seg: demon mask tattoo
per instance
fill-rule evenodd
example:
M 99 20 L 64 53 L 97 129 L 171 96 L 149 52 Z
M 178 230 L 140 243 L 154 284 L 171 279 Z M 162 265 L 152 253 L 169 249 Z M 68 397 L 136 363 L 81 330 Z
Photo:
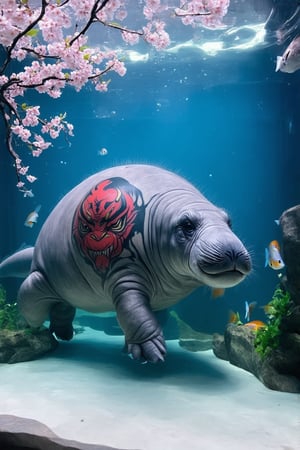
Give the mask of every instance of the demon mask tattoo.
M 86 261 L 94 267 L 95 271 L 103 274 L 110 267 L 113 260 L 121 254 L 124 248 L 127 248 L 130 238 L 135 231 L 140 231 L 143 221 L 144 209 L 143 198 L 141 192 L 137 188 L 130 184 L 124 179 L 116 177 L 102 181 L 93 188 L 79 205 L 75 213 L 73 223 L 73 236 L 77 245 Z

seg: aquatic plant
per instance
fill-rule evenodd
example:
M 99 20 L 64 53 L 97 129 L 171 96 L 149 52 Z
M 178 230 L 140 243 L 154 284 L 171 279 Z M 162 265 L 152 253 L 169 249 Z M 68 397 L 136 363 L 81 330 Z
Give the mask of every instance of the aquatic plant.
M 15 330 L 19 328 L 20 324 L 20 317 L 17 305 L 16 303 L 8 303 L 6 300 L 6 292 L 4 288 L 0 284 L 0 330 L 3 329 Z
M 290 301 L 291 301 L 289 292 L 285 291 L 278 286 L 275 290 L 271 301 L 268 305 L 268 312 L 269 320 L 265 327 L 257 330 L 255 339 L 254 344 L 255 349 L 257 353 L 264 357 L 271 351 L 275 349 L 279 346 L 280 341 L 280 337 L 282 333 L 282 319 L 288 315 L 289 311 Z
M 51 145 L 51 140 L 57 138 L 62 131 L 71 136 L 73 135 L 73 125 L 67 122 L 65 113 L 46 118 L 41 115 L 40 106 L 26 103 L 26 97 L 30 90 L 45 94 L 54 99 L 59 98 L 67 85 L 72 87 L 78 92 L 89 82 L 98 91 L 106 93 L 110 80 L 106 78 L 108 72 L 115 72 L 121 76 L 125 75 L 124 53 L 120 52 L 120 46 L 114 42 L 116 49 L 110 48 L 103 36 L 104 30 L 115 30 L 126 44 L 135 45 L 142 39 L 157 50 L 165 49 L 171 43 L 165 18 L 171 16 L 176 21 L 180 21 L 185 25 L 201 24 L 212 29 L 222 26 L 222 20 L 228 9 L 230 0 L 188 0 L 183 3 L 175 0 L 163 1 L 146 0 L 139 2 L 103 0 L 23 0 L 15 1 L 1 0 L 0 31 L 0 49 L 1 55 L 0 78 L 0 111 L 6 131 L 6 141 L 7 149 L 13 159 L 18 189 L 27 197 L 33 197 L 32 190 L 26 186 L 37 178 L 29 172 L 29 165 L 23 162 L 21 152 L 37 157 Z M 103 29 L 95 45 L 88 46 L 88 30 L 98 25 Z M 134 30 L 123 23 L 132 19 L 141 28 Z M 25 143 L 25 150 L 19 147 L 21 142 Z

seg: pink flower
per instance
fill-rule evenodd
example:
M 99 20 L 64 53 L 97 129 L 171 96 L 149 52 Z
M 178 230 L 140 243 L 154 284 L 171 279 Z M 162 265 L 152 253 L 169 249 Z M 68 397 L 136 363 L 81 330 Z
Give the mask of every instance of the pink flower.
M 8 79 L 9 80 L 7 76 L 3 75 L 1 75 L 0 78 L 0 86 L 6 83 L 7 83 Z
M 21 175 L 26 175 L 27 171 L 28 173 L 29 166 L 24 166 L 18 169 L 18 173 Z
M 31 134 L 29 130 L 23 127 L 23 125 L 14 125 L 16 126 L 11 126 L 11 128 L 12 132 L 20 137 L 22 141 L 27 142 L 28 142 L 29 138 L 30 138 Z
M 113 62 L 112 70 L 116 72 L 119 76 L 123 76 L 125 75 L 127 70 L 125 66 L 124 62 L 117 59 L 116 58 Z M 111 61 L 108 61 L 107 63 L 107 67 L 111 65 Z
M 26 178 L 30 183 L 32 183 L 37 180 L 37 177 L 31 175 L 27 175 Z
M 39 157 L 42 153 L 43 150 L 39 148 L 37 149 L 32 150 L 32 156 L 35 157 Z
M 145 27 L 143 28 L 145 40 L 152 45 L 158 50 L 160 50 L 166 48 L 170 43 L 170 39 L 168 33 L 164 30 L 165 24 L 165 23 L 160 21 L 156 21 L 152 23 L 150 23 Z M 154 27 L 154 29 L 152 32 L 152 27 Z
M 26 115 L 24 119 L 22 120 L 22 124 L 25 126 L 34 126 L 38 125 L 39 121 L 39 117 L 40 113 L 39 108 L 40 110 L 40 106 L 37 106 L 33 107 L 27 107 L 26 110 Z
M 54 139 L 56 139 L 59 135 L 59 131 L 57 130 L 55 130 L 52 128 L 49 133 L 51 138 Z
M 134 45 L 138 43 L 140 38 L 140 36 L 136 33 L 132 33 L 124 31 L 120 34 L 122 34 L 122 37 L 125 42 L 131 45 Z
M 36 134 L 35 137 L 35 141 L 32 142 L 32 144 L 35 148 L 36 150 L 41 149 L 39 150 L 44 150 L 48 148 L 48 147 L 52 145 L 50 142 L 46 142 L 42 137 L 42 136 Z
M 108 88 L 108 83 L 104 81 L 101 81 L 95 84 L 95 89 L 100 92 L 107 92 Z
M 72 124 L 68 123 L 66 123 L 66 125 L 68 132 L 69 135 L 71 136 L 75 135 L 73 134 L 74 126 Z

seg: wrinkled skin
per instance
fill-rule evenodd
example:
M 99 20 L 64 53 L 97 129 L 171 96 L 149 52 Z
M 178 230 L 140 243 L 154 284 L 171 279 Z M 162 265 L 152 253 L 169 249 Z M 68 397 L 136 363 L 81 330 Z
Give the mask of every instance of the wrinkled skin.
M 18 301 L 22 314 L 31 326 L 37 327 L 50 317 L 50 329 L 59 338 L 69 340 L 73 335 L 72 321 L 77 307 L 92 312 L 116 311 L 117 318 L 125 336 L 126 350 L 134 360 L 154 362 L 164 361 L 166 349 L 162 331 L 154 313 L 175 304 L 198 287 L 204 285 L 214 287 L 231 287 L 242 281 L 251 270 L 251 259 L 245 247 L 231 229 L 228 214 L 211 203 L 193 186 L 181 177 L 157 167 L 144 165 L 126 165 L 105 170 L 85 180 L 66 195 L 52 212 L 43 226 L 36 243 L 30 273 L 21 285 Z M 15 263 L 22 262 L 22 251 L 12 257 Z M 0 266 L 0 274 L 5 271 L 5 260 Z

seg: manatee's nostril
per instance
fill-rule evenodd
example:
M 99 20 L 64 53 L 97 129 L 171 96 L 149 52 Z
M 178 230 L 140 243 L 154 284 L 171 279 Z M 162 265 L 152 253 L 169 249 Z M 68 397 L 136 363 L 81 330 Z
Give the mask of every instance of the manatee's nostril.
M 226 252 L 225 250 L 224 256 L 229 259 L 229 260 L 233 262 L 239 258 L 237 257 L 239 257 L 237 253 L 232 250 L 227 250 Z
M 251 260 L 249 254 L 243 249 L 225 248 L 222 254 L 219 248 L 219 253 L 215 252 L 207 252 L 206 258 L 202 258 L 201 262 L 198 266 L 205 272 L 211 274 L 218 274 L 228 272 L 239 272 L 244 275 L 248 274 L 251 270 Z

